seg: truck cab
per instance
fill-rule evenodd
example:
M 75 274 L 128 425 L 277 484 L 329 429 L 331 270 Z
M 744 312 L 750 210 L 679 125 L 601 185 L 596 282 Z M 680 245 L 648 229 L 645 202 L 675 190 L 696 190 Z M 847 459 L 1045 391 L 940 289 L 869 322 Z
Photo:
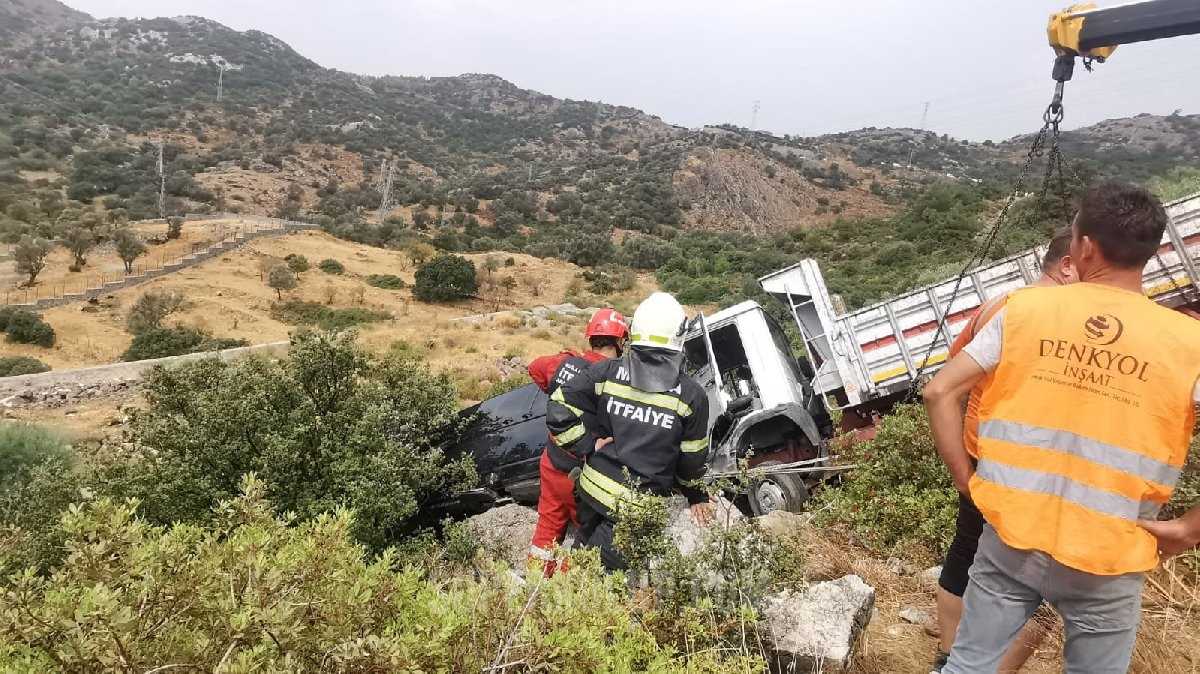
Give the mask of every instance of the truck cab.
M 811 480 L 818 479 L 825 469 L 818 465 L 826 455 L 823 431 L 828 432 L 829 417 L 821 397 L 815 393 L 793 352 L 787 334 L 758 303 L 747 301 L 696 320 L 685 337 L 686 370 L 706 389 L 710 405 L 710 478 L 737 473 L 739 460 L 747 459 L 750 467 L 760 469 L 761 476 L 747 494 L 751 508 L 758 514 L 776 509 L 798 510 L 806 499 Z

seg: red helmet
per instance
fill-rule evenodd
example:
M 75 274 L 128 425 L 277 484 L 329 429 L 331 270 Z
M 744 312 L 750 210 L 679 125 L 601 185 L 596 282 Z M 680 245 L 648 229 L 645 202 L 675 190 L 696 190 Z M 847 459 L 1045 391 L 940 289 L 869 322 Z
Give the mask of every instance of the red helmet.
M 605 308 L 597 311 L 590 320 L 587 326 L 585 334 L 588 339 L 599 336 L 607 336 L 623 340 L 628 336 L 628 325 L 624 315 L 612 309 Z

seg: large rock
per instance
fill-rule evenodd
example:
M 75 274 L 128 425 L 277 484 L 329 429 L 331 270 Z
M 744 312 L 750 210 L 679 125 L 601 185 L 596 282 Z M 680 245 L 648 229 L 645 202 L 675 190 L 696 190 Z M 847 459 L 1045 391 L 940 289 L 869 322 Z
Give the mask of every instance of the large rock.
M 667 499 L 667 505 L 669 516 L 666 532 L 668 536 L 684 556 L 689 556 L 700 548 L 706 537 L 714 531 L 734 526 L 746 520 L 745 515 L 729 501 L 719 497 L 715 509 L 712 523 L 706 527 L 702 527 L 695 522 L 685 498 L 681 496 L 674 496 Z
M 785 672 L 837 672 L 848 670 L 857 641 L 869 622 L 874 604 L 875 590 L 855 574 L 834 580 L 815 584 L 803 592 L 784 591 L 765 598 L 762 612 L 763 622 L 773 653 L 772 669 Z
M 514 570 L 523 572 L 537 520 L 537 510 L 517 504 L 510 504 L 494 508 L 466 520 L 467 525 L 477 538 L 484 549 L 496 557 L 509 563 Z

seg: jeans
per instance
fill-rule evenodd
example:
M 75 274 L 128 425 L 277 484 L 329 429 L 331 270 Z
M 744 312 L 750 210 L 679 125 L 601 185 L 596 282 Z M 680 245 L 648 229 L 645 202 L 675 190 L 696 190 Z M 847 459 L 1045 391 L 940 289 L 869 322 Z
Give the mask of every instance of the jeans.
M 1064 652 L 1065 670 L 1068 674 L 1123 674 L 1128 670 L 1139 624 L 1144 573 L 1134 573 L 1117 576 L 1100 576 L 1079 571 L 1063 565 L 1042 552 L 1017 550 L 1003 543 L 990 525 L 984 528 L 964 599 L 964 612 L 949 660 L 942 674 L 969 674 L 994 673 L 1006 649 L 1043 600 L 1055 608 L 1063 618 L 1066 640 Z

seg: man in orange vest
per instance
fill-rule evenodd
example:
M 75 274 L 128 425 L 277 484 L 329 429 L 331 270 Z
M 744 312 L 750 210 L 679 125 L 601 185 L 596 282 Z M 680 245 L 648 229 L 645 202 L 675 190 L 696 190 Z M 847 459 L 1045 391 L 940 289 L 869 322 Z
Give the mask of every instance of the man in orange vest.
M 1081 282 L 1061 287 L 1028 289 L 1011 295 L 1002 311 L 927 386 L 924 393 L 936 446 L 961 492 L 969 495 L 986 520 L 964 598 L 964 613 L 944 674 L 994 673 L 1006 648 L 1043 600 L 1055 607 L 1064 620 L 1066 672 L 1127 672 L 1138 628 L 1144 574 L 1161 560 L 1200 544 L 1200 506 L 1174 521 L 1156 522 L 1159 510 L 1170 498 L 1186 459 L 1200 390 L 1200 322 L 1157 305 L 1142 294 L 1142 269 L 1158 249 L 1168 219 L 1160 202 L 1144 189 L 1108 182 L 1087 191 L 1072 224 L 1071 255 Z M 986 377 L 979 413 L 977 466 L 963 444 L 962 400 Z
M 946 553 L 936 593 L 937 618 L 940 631 L 940 648 L 932 673 L 938 673 L 947 661 L 962 614 L 962 598 L 968 584 L 968 572 L 976 553 L 984 525 L 983 516 L 966 495 L 960 494 L 954 537 Z M 1075 282 L 1077 278 L 1069 253 L 1071 234 L 1070 228 L 1061 228 L 1050 240 L 1042 260 L 1042 275 L 1030 287 L 1052 287 Z M 1031 620 L 1000 662 L 999 672 L 1017 672 L 1033 653 L 1046 633 L 1036 620 Z M 984 302 L 964 327 L 949 349 L 951 358 L 957 355 L 1004 306 L 1008 297 L 1006 293 Z M 973 458 L 977 456 L 978 412 L 984 381 L 971 390 L 964 422 L 964 447 Z

